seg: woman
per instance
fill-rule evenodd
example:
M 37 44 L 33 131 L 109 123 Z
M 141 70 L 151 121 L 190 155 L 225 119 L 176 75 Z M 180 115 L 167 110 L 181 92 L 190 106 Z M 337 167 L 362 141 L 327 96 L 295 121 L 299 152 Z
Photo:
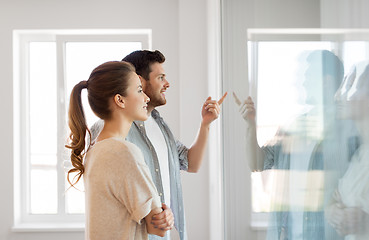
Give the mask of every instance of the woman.
M 148 168 L 145 163 L 141 151 L 134 144 L 124 141 L 133 121 L 138 120 L 143 121 L 147 119 L 147 103 L 149 99 L 142 90 L 142 86 L 133 66 L 129 63 L 116 61 L 104 63 L 93 70 L 88 80 L 80 82 L 73 88 L 70 99 L 69 113 L 70 143 L 67 147 L 72 150 L 71 161 L 74 168 L 68 172 L 68 180 L 72 186 L 78 182 L 83 174 L 86 194 L 86 239 L 136 239 L 148 239 L 148 233 L 163 236 L 173 225 L 172 220 L 166 223 L 166 227 L 155 228 L 151 222 L 153 215 L 161 212 L 161 202 Z M 87 127 L 81 99 L 81 91 L 85 88 L 87 89 L 89 103 L 94 113 L 105 122 L 104 127 L 94 144 L 86 143 L 86 132 L 91 133 Z M 76 173 L 76 180 L 72 183 L 69 177 L 70 173 Z

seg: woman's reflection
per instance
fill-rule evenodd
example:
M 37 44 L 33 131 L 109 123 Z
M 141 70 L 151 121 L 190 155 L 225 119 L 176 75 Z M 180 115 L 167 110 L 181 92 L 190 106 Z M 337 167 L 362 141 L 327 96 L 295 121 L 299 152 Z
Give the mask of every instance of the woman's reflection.
M 343 103 L 342 108 L 341 116 L 352 119 L 358 130 L 360 145 L 352 157 L 348 168 L 344 175 L 339 181 L 337 190 L 333 197 L 334 201 L 327 211 L 327 217 L 330 223 L 340 235 L 345 236 L 345 240 L 354 240 L 369 239 L 369 155 L 369 62 L 363 62 L 356 65 L 355 69 L 351 72 L 351 76 L 348 81 L 348 85 L 353 82 L 352 86 L 346 91 L 339 92 L 340 98 Z

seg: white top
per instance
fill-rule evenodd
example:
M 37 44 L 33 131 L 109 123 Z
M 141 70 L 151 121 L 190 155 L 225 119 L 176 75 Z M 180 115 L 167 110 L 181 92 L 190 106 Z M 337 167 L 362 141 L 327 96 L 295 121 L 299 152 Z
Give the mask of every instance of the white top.
M 338 188 L 341 196 L 342 202 L 348 207 L 359 207 L 366 212 L 369 213 L 369 151 L 368 146 L 360 146 L 352 158 L 349 167 L 346 172 L 344 176 L 340 179 Z
M 169 208 L 171 203 L 170 192 L 170 177 L 169 173 L 168 152 L 168 148 L 163 134 L 159 126 L 156 122 L 151 115 L 145 122 L 145 128 L 146 134 L 153 146 L 157 155 L 159 164 L 164 194 L 165 203 Z M 167 234 L 167 239 L 170 240 L 170 230 Z
M 369 152 L 368 145 L 361 145 L 352 158 L 349 167 L 346 172 L 344 176 L 339 180 L 338 190 L 341 197 L 342 203 L 347 207 L 358 207 L 369 215 Z M 364 231 L 358 234 L 345 236 L 345 240 L 365 240 L 369 239 L 369 229 L 364 225 Z M 362 222 L 360 224 L 366 224 L 368 223 Z
M 168 148 L 164 136 L 161 131 L 161 130 L 155 120 L 150 116 L 145 122 L 145 128 L 147 136 L 154 147 L 157 154 L 158 160 L 159 161 L 161 177 L 163 186 L 165 203 L 167 205 L 170 207 L 170 185 L 168 157 Z
M 120 138 L 110 138 L 97 142 L 87 153 L 85 159 L 85 173 L 83 174 L 85 187 L 86 201 L 86 226 L 85 237 L 92 240 L 111 239 L 130 240 L 128 239 L 148 240 L 148 235 L 144 219 L 153 209 L 161 207 L 160 198 L 151 177 L 150 171 L 144 160 L 143 154 L 137 146 Z

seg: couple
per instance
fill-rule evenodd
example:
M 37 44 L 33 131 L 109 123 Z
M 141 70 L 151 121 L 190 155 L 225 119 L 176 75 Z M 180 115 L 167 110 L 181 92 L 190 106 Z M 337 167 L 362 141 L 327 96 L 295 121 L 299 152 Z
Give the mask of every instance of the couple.
M 71 149 L 71 159 L 73 167 L 68 173 L 68 181 L 73 185 L 83 176 L 86 194 L 86 239 L 149 239 L 157 239 L 156 235 L 170 240 L 169 232 L 175 225 L 181 240 L 186 239 L 185 223 L 180 176 L 180 171 L 197 172 L 200 167 L 205 151 L 210 125 L 220 115 L 220 106 L 226 95 L 218 101 L 207 98 L 202 108 L 202 120 L 198 135 L 190 149 L 176 140 L 168 127 L 155 108 L 166 103 L 165 93 L 169 85 L 162 65 L 166 58 L 158 51 L 139 50 L 130 54 L 121 61 L 106 62 L 93 70 L 88 80 L 79 82 L 73 89 L 70 97 L 69 118 L 69 126 L 71 130 L 70 141 L 67 147 Z M 86 123 L 81 98 L 81 92 L 85 87 L 88 92 L 88 98 L 91 109 L 102 120 L 89 129 Z M 70 182 L 69 173 L 76 173 L 76 181 Z

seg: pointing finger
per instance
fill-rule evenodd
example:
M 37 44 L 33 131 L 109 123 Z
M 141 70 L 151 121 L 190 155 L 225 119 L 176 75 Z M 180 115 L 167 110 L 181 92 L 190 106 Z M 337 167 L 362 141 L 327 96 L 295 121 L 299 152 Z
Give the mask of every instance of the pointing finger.
M 226 91 L 225 93 L 222 97 L 218 102 L 219 105 L 221 105 L 228 93 Z
M 241 105 L 241 101 L 240 100 L 237 96 L 235 92 L 233 92 L 233 96 L 235 100 L 235 101 L 238 106 Z
M 254 104 L 254 103 L 251 97 L 249 95 L 248 98 L 244 101 L 247 103 Z

